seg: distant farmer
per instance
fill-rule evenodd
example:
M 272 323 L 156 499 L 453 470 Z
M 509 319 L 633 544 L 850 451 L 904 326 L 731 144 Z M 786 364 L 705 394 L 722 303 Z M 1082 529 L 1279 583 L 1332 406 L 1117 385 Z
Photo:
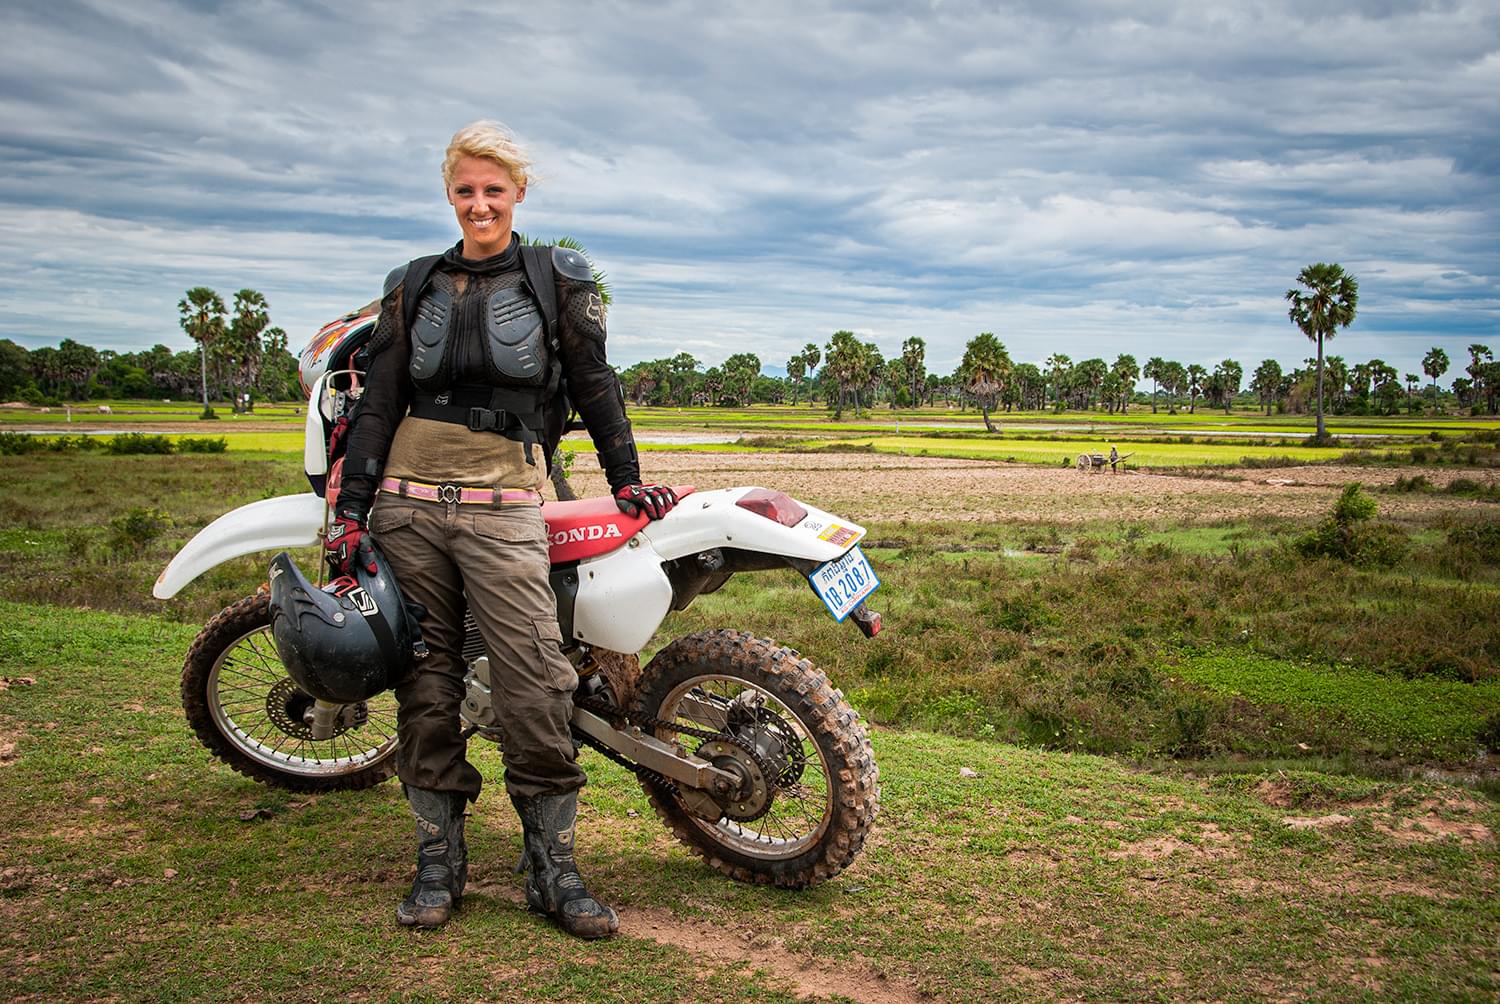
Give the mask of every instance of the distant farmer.
M 1112 444 L 1110 448 L 1109 457 L 1109 462 L 1112 473 L 1117 473 L 1117 464 L 1121 460 L 1116 447 Z
M 423 605 L 419 626 L 431 654 L 398 687 L 398 774 L 416 819 L 417 873 L 410 893 L 395 910 L 402 925 L 432 927 L 446 923 L 464 891 L 468 865 L 463 832 L 465 805 L 479 796 L 482 775 L 467 760 L 459 710 L 465 692 L 464 615 L 470 609 L 492 663 L 494 703 L 504 731 L 505 785 L 524 828 L 526 903 L 580 938 L 606 937 L 618 929 L 617 913 L 587 891 L 575 865 L 573 841 L 578 792 L 586 780 L 568 729 L 578 674 L 562 652 L 539 493 L 546 476 L 546 423 L 555 420 L 559 379 L 588 428 L 619 509 L 659 519 L 676 504 L 670 488 L 642 484 L 635 444 L 616 375 L 606 360 L 603 304 L 588 261 L 574 250 L 521 246 L 511 216 L 528 191 L 528 158 L 500 125 L 479 121 L 455 133 L 441 165 L 445 187 L 463 238 L 442 255 L 416 259 L 390 272 L 385 284 L 364 395 L 349 435 L 341 488 L 327 540 L 331 563 L 344 573 L 370 556 L 365 535 L 374 533 L 407 599 Z

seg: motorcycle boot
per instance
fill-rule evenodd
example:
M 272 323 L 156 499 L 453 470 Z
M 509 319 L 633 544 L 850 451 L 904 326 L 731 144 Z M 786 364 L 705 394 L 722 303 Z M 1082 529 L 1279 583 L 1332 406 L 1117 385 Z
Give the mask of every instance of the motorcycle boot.
M 404 790 L 415 818 L 418 845 L 416 874 L 411 891 L 396 909 L 398 922 L 404 926 L 437 927 L 447 922 L 462 893 L 467 874 L 467 857 L 463 839 L 464 795 L 457 793 L 424 789 L 403 785 Z
M 526 897 L 529 908 L 554 918 L 569 934 L 586 939 L 607 938 L 619 929 L 617 913 L 590 894 L 577 870 L 574 855 L 574 838 L 577 804 L 577 791 L 563 794 L 512 799 L 523 825 L 524 850 L 518 871 L 526 871 Z

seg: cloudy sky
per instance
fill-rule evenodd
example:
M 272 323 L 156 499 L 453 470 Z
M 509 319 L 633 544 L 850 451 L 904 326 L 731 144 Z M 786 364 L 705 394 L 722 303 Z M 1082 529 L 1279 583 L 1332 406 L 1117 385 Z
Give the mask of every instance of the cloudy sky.
M 612 280 L 611 357 L 618 365 L 688 351 L 708 365 L 747 349 L 775 369 L 804 344 L 848 327 L 891 354 L 911 335 L 926 339 L 929 368 L 950 371 L 975 333 L 993 330 L 1019 361 L 1129 353 L 1195 362 L 1305 359 L 1312 345 L 1287 322 L 1282 295 L 1304 264 L 1336 260 L 1361 280 L 1360 316 L 1331 350 L 1414 372 L 1428 346 L 1442 345 L 1457 364 L 1469 342 L 1500 342 L 1500 5 L 1478 2 L 1049 0 L 1034 2 L 825 3 L 770 0 L 743 5 L 673 2 L 447 4 L 6 0 L 0 18 L 0 335 L 34 347 L 70 336 L 102 348 L 186 347 L 175 304 L 189 285 L 260 289 L 297 346 L 323 322 L 374 297 L 390 267 L 457 239 L 437 169 L 449 135 L 475 117 L 502 118 L 529 147 L 542 175 L 517 215 L 528 234 L 579 238 Z

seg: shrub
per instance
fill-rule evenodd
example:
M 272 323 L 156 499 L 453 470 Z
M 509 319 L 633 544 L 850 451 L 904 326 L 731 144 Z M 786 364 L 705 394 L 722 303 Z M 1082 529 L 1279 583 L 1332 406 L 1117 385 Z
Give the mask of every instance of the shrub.
M 1392 490 L 1399 492 L 1429 492 L 1433 490 L 1433 486 L 1430 480 L 1424 475 L 1419 474 L 1411 477 L 1398 476 L 1392 484 Z
M 1491 521 L 1459 524 L 1448 528 L 1446 542 L 1449 548 L 1463 552 L 1465 556 L 1488 564 L 1500 564 L 1500 522 Z
M 1500 710 L 1489 716 L 1478 731 L 1477 738 L 1487 751 L 1494 753 L 1500 753 Z
M 1004 599 L 995 618 L 996 626 L 1021 634 L 1029 634 L 1038 629 L 1055 623 L 1056 617 L 1039 596 L 1022 594 Z
M 0 433 L 0 455 L 24 455 L 42 452 L 66 453 L 95 450 L 100 445 L 98 437 L 84 435 L 49 437 L 12 433 Z
M 111 455 L 144 454 L 170 454 L 174 451 L 172 442 L 166 435 L 155 435 L 132 432 L 109 437 L 104 444 L 104 451 Z
M 73 436 L 60 436 L 53 440 L 48 441 L 47 450 L 54 452 L 70 453 L 75 452 L 88 452 L 98 449 L 101 445 L 101 437 L 80 434 Z
M 183 453 L 224 453 L 227 449 L 227 439 L 223 437 L 207 438 L 184 437 L 177 440 L 175 445 L 178 452 Z
M 1370 522 L 1378 511 L 1377 503 L 1362 491 L 1361 483 L 1356 482 L 1347 485 L 1334 505 L 1332 514 L 1309 533 L 1295 541 L 1296 550 L 1305 557 L 1330 557 L 1357 565 L 1393 565 L 1405 554 L 1407 542 L 1403 534 L 1393 526 Z
M 1068 559 L 1078 561 L 1091 562 L 1096 560 L 1098 556 L 1099 542 L 1093 537 L 1082 537 L 1074 542 L 1072 546 L 1068 551 Z
M 41 437 L 26 434 L 6 432 L 0 432 L 0 455 L 10 456 L 23 455 L 38 452 L 47 448 L 46 441 Z
M 171 524 L 170 516 L 154 508 L 135 507 L 109 521 L 110 532 L 107 542 L 109 549 L 118 556 L 138 553 L 163 533 Z
M 1500 485 L 1488 484 L 1469 478 L 1457 478 L 1448 484 L 1448 492 L 1455 495 L 1489 501 L 1500 501 Z

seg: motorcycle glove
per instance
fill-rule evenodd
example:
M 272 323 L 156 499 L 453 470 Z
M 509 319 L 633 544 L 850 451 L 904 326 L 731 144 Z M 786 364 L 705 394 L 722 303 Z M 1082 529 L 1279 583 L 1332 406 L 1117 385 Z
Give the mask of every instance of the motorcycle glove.
M 674 507 L 677 501 L 675 494 L 670 487 L 662 485 L 627 484 L 619 488 L 614 494 L 617 506 L 624 514 L 634 516 L 643 511 L 651 520 L 659 520 Z
M 330 522 L 324 544 L 326 561 L 336 575 L 352 575 L 355 568 L 361 563 L 369 574 L 375 574 L 377 570 L 369 531 L 363 519 L 351 513 L 341 512 Z
M 350 419 L 346 416 L 341 416 L 335 423 L 329 437 L 328 455 L 331 463 L 343 456 L 346 446 L 346 440 L 351 427 Z

